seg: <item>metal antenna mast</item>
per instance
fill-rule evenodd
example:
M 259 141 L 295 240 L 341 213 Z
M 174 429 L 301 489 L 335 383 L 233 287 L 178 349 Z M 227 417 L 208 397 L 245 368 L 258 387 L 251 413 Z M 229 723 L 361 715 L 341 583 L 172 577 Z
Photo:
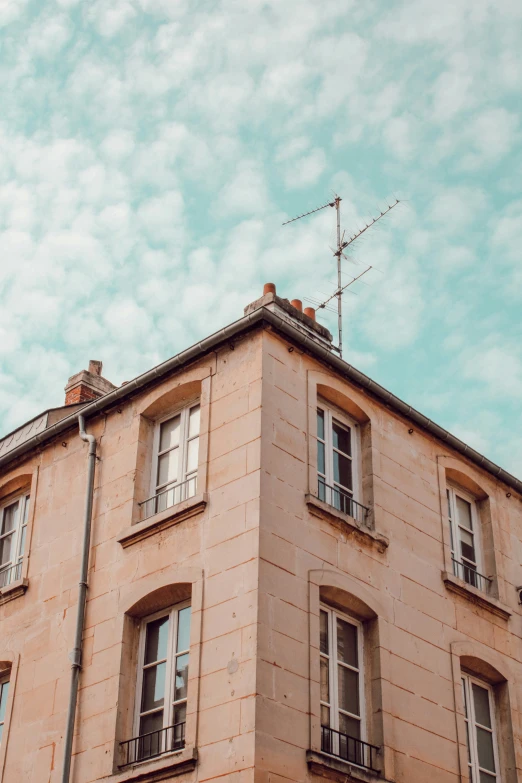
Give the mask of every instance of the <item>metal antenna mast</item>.
M 336 248 L 334 255 L 337 259 L 337 288 L 335 292 L 323 302 L 318 305 L 318 309 L 324 308 L 334 297 L 337 298 L 338 338 L 339 342 L 337 350 L 342 358 L 343 339 L 342 320 L 342 295 L 345 289 L 358 280 L 373 267 L 370 266 L 347 284 L 343 286 L 342 281 L 341 259 L 346 257 L 344 250 L 359 238 L 400 203 L 398 199 L 374 218 L 362 229 L 353 234 L 348 240 L 344 240 L 345 231 L 341 237 L 341 226 L 340 209 L 341 197 L 336 194 L 334 200 L 308 212 L 297 216 L 289 220 L 282 224 L 284 226 L 308 216 L 328 207 L 336 208 Z

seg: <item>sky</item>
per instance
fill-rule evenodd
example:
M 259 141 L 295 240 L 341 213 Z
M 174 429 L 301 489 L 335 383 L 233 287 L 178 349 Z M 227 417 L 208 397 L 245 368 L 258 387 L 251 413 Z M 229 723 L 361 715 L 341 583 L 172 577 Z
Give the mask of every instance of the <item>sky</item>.
M 522 478 L 522 145 L 522 2 L 513 0 L 183 0 L 0 0 L 0 433 L 6 433 L 46 408 L 62 405 L 67 378 L 95 359 L 104 361 L 104 376 L 119 385 L 242 316 L 244 306 L 261 295 L 263 282 L 273 281 L 284 298 L 323 298 L 335 289 L 335 213 L 329 208 L 284 228 L 283 221 L 341 195 L 343 229 L 351 236 L 397 197 L 404 200 L 343 261 L 344 283 L 372 264 L 372 268 L 345 296 L 344 359 L 505 468 Z M 335 331 L 335 317 L 326 311 L 322 322 Z

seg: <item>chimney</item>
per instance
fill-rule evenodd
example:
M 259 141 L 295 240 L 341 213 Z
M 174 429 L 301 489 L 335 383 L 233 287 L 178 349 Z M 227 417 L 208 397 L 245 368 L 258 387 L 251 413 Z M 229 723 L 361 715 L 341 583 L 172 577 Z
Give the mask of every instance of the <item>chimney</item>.
M 65 406 L 89 402 L 108 393 L 117 387 L 101 375 L 103 366 L 101 361 L 90 360 L 88 370 L 83 370 L 76 374 L 70 377 L 65 388 Z
M 332 351 L 332 336 L 328 329 L 317 322 L 315 309 L 311 307 L 303 308 L 302 300 L 298 299 L 287 300 L 277 295 L 275 283 L 265 283 L 262 297 L 248 305 L 244 310 L 245 316 L 263 307 L 275 312 L 285 320 L 290 323 L 302 333 L 327 349 Z

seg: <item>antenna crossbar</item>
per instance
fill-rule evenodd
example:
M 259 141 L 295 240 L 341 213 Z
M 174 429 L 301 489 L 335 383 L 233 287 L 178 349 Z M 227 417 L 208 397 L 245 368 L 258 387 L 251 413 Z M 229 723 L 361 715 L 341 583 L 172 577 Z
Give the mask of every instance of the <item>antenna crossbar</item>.
M 334 207 L 336 202 L 330 202 L 321 206 L 306 213 L 297 216 L 283 223 L 282 226 L 288 225 L 288 224 L 296 221 L 307 216 L 319 211 L 327 207 Z
M 335 297 L 337 301 L 338 336 L 339 346 L 331 346 L 342 358 L 343 338 L 342 315 L 342 293 L 374 267 L 370 266 L 343 286 L 342 281 L 341 258 L 348 258 L 343 251 L 357 240 L 400 203 L 398 198 L 390 205 L 361 229 L 345 241 L 345 232 L 341 233 L 340 207 L 341 197 L 336 194 L 334 200 L 326 203 L 317 208 L 293 218 L 282 224 L 284 226 L 328 207 L 336 207 L 336 227 L 337 245 L 333 255 L 337 260 L 337 287 L 334 293 L 321 303 L 317 304 L 311 299 L 307 299 L 317 305 L 317 309 L 333 310 L 328 305 Z

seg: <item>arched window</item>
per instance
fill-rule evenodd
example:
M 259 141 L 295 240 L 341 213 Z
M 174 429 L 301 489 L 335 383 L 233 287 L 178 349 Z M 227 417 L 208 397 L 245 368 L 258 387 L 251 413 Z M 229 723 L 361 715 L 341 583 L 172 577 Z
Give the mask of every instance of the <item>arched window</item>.
M 386 667 L 379 661 L 380 635 L 385 622 L 384 611 L 375 593 L 347 575 L 333 571 L 310 571 L 309 578 L 311 629 L 315 629 L 310 640 L 311 746 L 308 757 L 309 767 L 322 775 L 331 764 L 345 763 L 347 775 L 349 766 L 355 766 L 367 771 L 385 773 L 392 761 L 384 746 L 384 729 L 382 703 L 381 678 L 387 678 Z
M 123 612 L 123 637 L 119 694 L 119 713 L 117 730 L 119 751 L 115 760 L 115 769 L 160 759 L 163 766 L 174 768 L 181 764 L 190 767 L 195 764 L 195 747 L 197 728 L 197 711 L 199 680 L 199 648 L 201 640 L 202 570 L 195 568 L 182 568 L 170 573 L 153 574 L 138 583 L 128 585 L 122 592 L 120 607 Z
M 460 756 L 461 772 L 467 771 L 469 780 L 478 783 L 517 783 L 517 777 L 512 714 L 517 712 L 515 681 L 509 666 L 503 655 L 477 642 L 464 641 L 451 643 L 452 666 L 458 719 L 457 723 L 460 747 L 464 749 Z

